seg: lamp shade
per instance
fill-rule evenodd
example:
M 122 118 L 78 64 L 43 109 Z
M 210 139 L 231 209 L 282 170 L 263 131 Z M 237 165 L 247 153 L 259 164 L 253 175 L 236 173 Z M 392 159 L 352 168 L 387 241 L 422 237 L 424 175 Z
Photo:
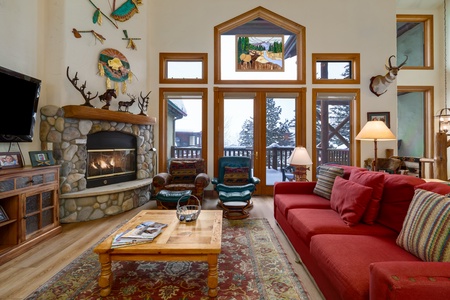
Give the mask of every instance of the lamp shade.
M 313 164 L 311 159 L 305 147 L 295 147 L 291 155 L 288 160 L 289 165 L 298 166 L 311 165 Z
M 383 121 L 368 121 L 364 126 L 362 129 L 355 138 L 357 140 L 380 141 L 385 141 L 396 140 L 395 136 Z

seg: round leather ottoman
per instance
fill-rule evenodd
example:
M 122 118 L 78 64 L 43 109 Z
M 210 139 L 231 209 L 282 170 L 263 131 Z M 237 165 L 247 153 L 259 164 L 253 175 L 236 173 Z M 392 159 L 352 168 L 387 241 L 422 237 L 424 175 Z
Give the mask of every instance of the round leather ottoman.
M 252 207 L 251 200 L 251 192 L 247 190 L 246 191 L 236 192 L 231 192 L 219 191 L 219 206 L 224 210 L 223 217 L 229 219 L 243 219 L 249 217 L 248 209 Z

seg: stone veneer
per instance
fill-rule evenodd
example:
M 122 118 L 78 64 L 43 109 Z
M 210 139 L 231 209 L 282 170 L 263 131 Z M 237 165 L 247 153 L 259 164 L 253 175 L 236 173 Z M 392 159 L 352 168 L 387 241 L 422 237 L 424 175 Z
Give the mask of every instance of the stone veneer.
M 103 113 L 114 114 L 120 117 L 112 119 L 127 120 L 131 123 L 106 120 L 90 120 L 84 115 L 80 117 L 65 117 L 65 109 L 50 105 L 41 108 L 40 138 L 43 150 L 47 149 L 50 142 L 54 158 L 57 164 L 61 165 L 60 176 L 60 223 L 66 223 L 93 220 L 120 213 L 142 205 L 150 200 L 150 191 L 151 179 L 154 175 L 153 160 L 155 153 L 151 151 L 153 147 L 153 124 L 132 124 L 133 115 L 125 112 L 105 112 L 100 109 L 86 107 L 78 109 L 88 110 L 88 115 L 99 115 Z M 137 180 L 125 184 L 120 183 L 97 188 L 86 188 L 87 153 L 86 148 L 87 135 L 100 131 L 117 131 L 134 135 L 137 139 Z

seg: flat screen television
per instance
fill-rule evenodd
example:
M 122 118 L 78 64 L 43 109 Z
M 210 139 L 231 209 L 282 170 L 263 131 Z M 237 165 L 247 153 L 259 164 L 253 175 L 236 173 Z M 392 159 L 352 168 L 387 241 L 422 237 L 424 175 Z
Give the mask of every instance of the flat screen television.
M 41 80 L 29 76 L 0 66 L 0 98 L 2 117 L 0 117 L 0 142 L 32 142 L 34 133 L 39 99 L 40 94 Z

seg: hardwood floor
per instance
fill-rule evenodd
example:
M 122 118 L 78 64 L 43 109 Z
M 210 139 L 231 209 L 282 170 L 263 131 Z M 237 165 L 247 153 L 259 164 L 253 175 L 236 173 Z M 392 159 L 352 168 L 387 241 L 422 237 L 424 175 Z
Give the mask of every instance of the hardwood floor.
M 39 244 L 22 255 L 2 265 L 0 271 L 0 300 L 8 300 L 23 299 L 45 282 L 100 239 L 109 233 L 120 224 L 129 219 L 143 209 L 156 209 L 156 201 L 152 200 L 145 205 L 122 214 L 93 221 L 67 224 L 63 224 L 63 232 L 49 240 Z M 273 198 L 269 196 L 253 196 L 254 206 L 250 212 L 250 218 L 266 218 L 274 230 L 295 272 L 299 277 L 312 300 L 320 300 L 324 299 L 302 265 L 296 262 L 298 258 L 284 235 L 276 224 L 273 215 Z M 202 209 L 217 209 L 217 199 L 205 198 Z

